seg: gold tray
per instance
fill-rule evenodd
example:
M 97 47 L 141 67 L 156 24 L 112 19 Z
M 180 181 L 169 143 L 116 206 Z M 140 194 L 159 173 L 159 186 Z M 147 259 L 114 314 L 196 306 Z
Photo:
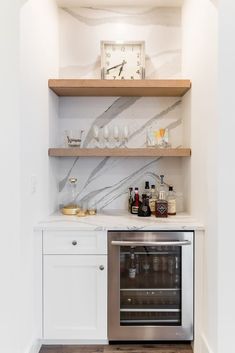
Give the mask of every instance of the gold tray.
M 63 207 L 61 210 L 61 212 L 65 215 L 77 215 L 77 214 L 80 210 L 80 208 L 79 207 L 69 206 L 65 206 L 67 207 Z

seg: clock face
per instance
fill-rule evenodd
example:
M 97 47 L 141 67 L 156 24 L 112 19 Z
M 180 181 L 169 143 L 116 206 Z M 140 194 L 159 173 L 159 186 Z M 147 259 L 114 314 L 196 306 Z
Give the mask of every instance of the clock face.
M 102 79 L 120 80 L 123 79 L 144 79 L 144 66 L 145 62 L 144 47 L 144 42 L 110 42 L 102 41 L 101 44 L 101 57 L 102 75 Z

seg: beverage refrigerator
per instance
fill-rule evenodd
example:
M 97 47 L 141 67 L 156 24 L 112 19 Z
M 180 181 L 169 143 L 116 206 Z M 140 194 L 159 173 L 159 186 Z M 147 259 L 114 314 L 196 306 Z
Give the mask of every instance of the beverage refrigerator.
M 108 335 L 109 341 L 131 341 L 146 340 L 153 341 L 170 340 L 174 341 L 181 340 L 193 340 L 193 289 L 194 233 L 190 231 L 122 231 L 110 231 L 108 237 L 109 241 L 108 250 L 109 263 L 108 278 Z

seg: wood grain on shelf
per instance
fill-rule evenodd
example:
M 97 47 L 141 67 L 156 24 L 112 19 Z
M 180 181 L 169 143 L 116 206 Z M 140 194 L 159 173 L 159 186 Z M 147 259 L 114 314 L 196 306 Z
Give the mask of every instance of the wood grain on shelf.
M 177 96 L 183 96 L 191 87 L 191 80 L 181 79 L 146 80 L 111 80 L 89 79 L 50 79 L 48 82 L 49 88 L 55 92 L 59 96 L 160 96 L 164 97 Z
M 113 157 L 162 157 L 160 156 L 167 157 L 189 157 L 191 154 L 191 148 L 169 148 L 165 149 L 149 148 L 114 148 L 116 149 L 106 148 L 102 149 L 98 148 L 79 148 L 73 147 L 75 148 L 51 148 L 47 151 L 49 156 L 60 157 L 79 157 L 77 156 L 86 157 L 104 157 L 108 156 Z
M 40 353 L 193 353 L 190 343 L 165 343 L 151 344 L 145 343 L 147 344 L 135 344 L 105 345 L 85 345 L 87 346 L 81 345 L 77 346 L 73 345 L 74 346 L 56 345 L 52 346 L 46 345 L 42 346 Z

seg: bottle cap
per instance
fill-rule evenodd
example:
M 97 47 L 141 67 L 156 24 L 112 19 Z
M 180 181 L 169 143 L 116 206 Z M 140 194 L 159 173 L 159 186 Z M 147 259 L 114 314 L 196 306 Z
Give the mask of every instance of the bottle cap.
M 149 182 L 147 180 L 145 183 L 145 189 L 149 189 Z
M 160 175 L 161 180 L 161 184 L 164 184 L 163 178 L 164 180 L 164 175 Z
M 77 182 L 77 178 L 73 177 L 71 177 L 70 176 L 69 181 L 71 184 L 76 184 Z
M 171 185 L 169 185 L 169 191 L 173 191 L 173 186 Z
M 138 190 L 138 187 L 135 187 L 135 190 Z
M 132 191 L 133 189 L 133 187 L 129 187 L 129 191 Z
M 151 188 L 154 189 L 155 189 L 155 185 L 151 185 Z
M 142 194 L 142 197 L 143 199 L 147 197 L 147 195 L 146 194 Z

